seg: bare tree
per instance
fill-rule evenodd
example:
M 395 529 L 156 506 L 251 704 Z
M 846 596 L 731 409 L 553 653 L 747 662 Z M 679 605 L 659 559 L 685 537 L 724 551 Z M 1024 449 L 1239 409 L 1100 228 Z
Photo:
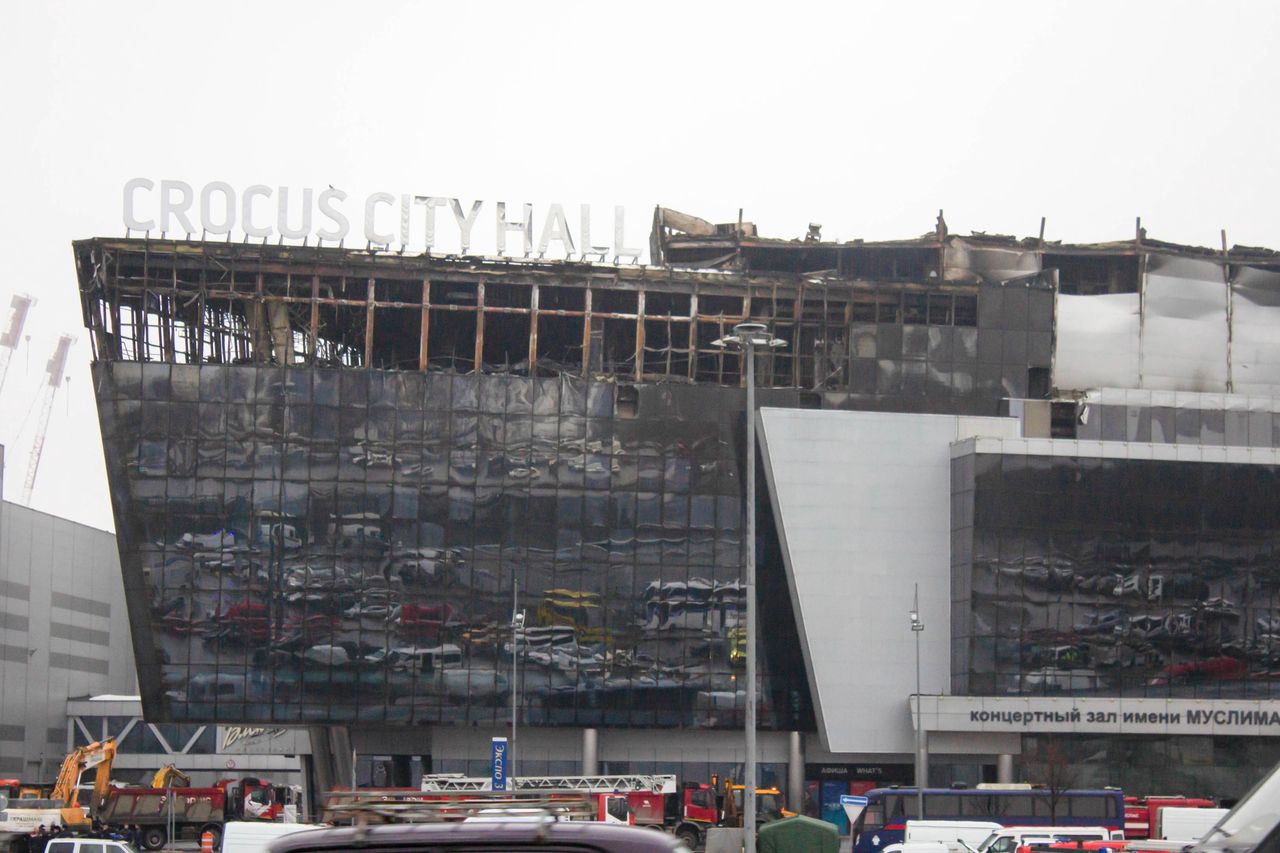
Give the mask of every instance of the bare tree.
M 1051 821 L 1056 825 L 1058 812 L 1065 791 L 1073 787 L 1076 782 L 1076 768 L 1071 765 L 1068 753 L 1056 740 L 1047 740 L 1040 751 L 1040 760 L 1043 767 L 1043 783 L 1048 792 Z

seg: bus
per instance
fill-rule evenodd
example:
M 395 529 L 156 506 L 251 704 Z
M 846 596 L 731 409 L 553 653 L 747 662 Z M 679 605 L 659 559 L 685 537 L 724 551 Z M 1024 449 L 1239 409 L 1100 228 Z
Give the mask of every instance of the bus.
M 917 814 L 917 789 L 913 787 L 876 788 L 867 792 L 868 803 L 852 828 L 855 853 L 877 853 L 888 845 L 902 842 L 906 821 L 922 818 L 929 820 L 974 820 L 991 821 L 1006 826 L 1052 825 L 1057 826 L 1102 826 L 1119 836 L 1124 830 L 1124 795 L 1119 789 L 1052 791 L 1046 788 L 1026 785 L 980 785 L 974 788 L 923 789 L 924 816 Z

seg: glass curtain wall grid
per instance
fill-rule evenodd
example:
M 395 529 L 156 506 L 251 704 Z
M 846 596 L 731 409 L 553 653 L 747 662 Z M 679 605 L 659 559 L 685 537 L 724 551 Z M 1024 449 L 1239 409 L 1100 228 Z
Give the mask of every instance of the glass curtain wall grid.
M 953 458 L 953 691 L 970 695 L 1051 695 L 1269 699 L 1280 695 L 1280 565 L 1277 561 L 1278 470 L 1266 465 L 978 453 Z
M 336 250 L 97 240 L 76 244 L 85 319 L 94 343 L 96 388 L 147 717 L 180 723 L 225 720 L 500 723 L 510 716 L 510 589 L 518 577 L 529 627 L 517 637 L 522 723 L 738 728 L 742 715 L 742 407 L 740 364 L 709 342 L 745 318 L 771 323 L 790 346 L 760 359 L 760 404 L 994 413 L 1007 393 L 1024 393 L 1032 369 L 1048 370 L 1053 294 L 1040 279 L 979 286 L 845 280 L 813 285 L 796 276 L 727 276 L 720 273 L 386 256 Z M 761 611 L 776 628 L 763 632 L 760 721 L 763 728 L 811 728 L 812 712 L 776 549 L 762 528 L 761 590 L 776 589 Z M 849 378 L 871 368 L 876 382 L 856 388 Z

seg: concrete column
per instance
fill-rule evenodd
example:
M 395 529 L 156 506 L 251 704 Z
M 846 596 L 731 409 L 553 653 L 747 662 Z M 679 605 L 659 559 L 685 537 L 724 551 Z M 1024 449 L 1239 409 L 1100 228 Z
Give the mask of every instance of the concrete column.
M 599 775 L 598 748 L 598 730 L 594 728 L 583 728 L 582 733 L 582 775 L 592 776 Z
M 804 776 L 803 735 L 797 731 L 791 731 L 789 735 L 789 746 L 786 800 L 789 810 L 800 812 L 803 800 Z
M 917 756 L 917 779 L 922 780 L 921 787 L 928 787 L 929 783 L 929 766 L 930 762 L 928 745 L 929 733 L 927 730 L 919 734 L 919 744 L 920 750 Z
M 351 786 L 354 772 L 354 759 L 349 729 L 344 726 L 328 726 L 331 771 L 335 787 L 346 787 Z
M 308 795 L 307 808 L 309 814 L 319 814 L 319 810 L 323 803 L 324 795 L 335 787 L 335 780 L 333 772 L 333 757 L 331 752 L 327 726 L 310 726 L 308 730 L 311 747 L 311 753 L 308 761 L 304 762 L 304 769 L 307 777 L 306 784 Z
M 997 782 L 1003 784 L 1010 784 L 1015 782 L 1014 773 L 1014 756 L 1011 754 L 1001 754 L 997 756 Z

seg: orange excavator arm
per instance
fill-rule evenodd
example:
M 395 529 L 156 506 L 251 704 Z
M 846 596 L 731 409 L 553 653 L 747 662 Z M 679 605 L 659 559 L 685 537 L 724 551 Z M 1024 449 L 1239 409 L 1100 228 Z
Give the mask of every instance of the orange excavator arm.
M 84 771 L 90 768 L 98 767 L 95 779 L 94 798 L 91 809 L 95 811 L 105 798 L 109 783 L 111 769 L 116 752 L 116 745 L 113 738 L 108 738 L 103 741 L 77 748 L 68 754 L 62 764 L 50 798 L 56 802 L 66 804 L 62 809 L 64 823 L 70 825 L 86 823 L 85 819 L 79 807 L 77 786 Z
M 90 808 L 91 814 L 96 815 L 105 803 L 110 786 L 110 778 L 117 747 L 113 739 L 108 739 L 102 743 L 101 757 L 96 767 L 95 780 L 93 792 L 94 796 Z

